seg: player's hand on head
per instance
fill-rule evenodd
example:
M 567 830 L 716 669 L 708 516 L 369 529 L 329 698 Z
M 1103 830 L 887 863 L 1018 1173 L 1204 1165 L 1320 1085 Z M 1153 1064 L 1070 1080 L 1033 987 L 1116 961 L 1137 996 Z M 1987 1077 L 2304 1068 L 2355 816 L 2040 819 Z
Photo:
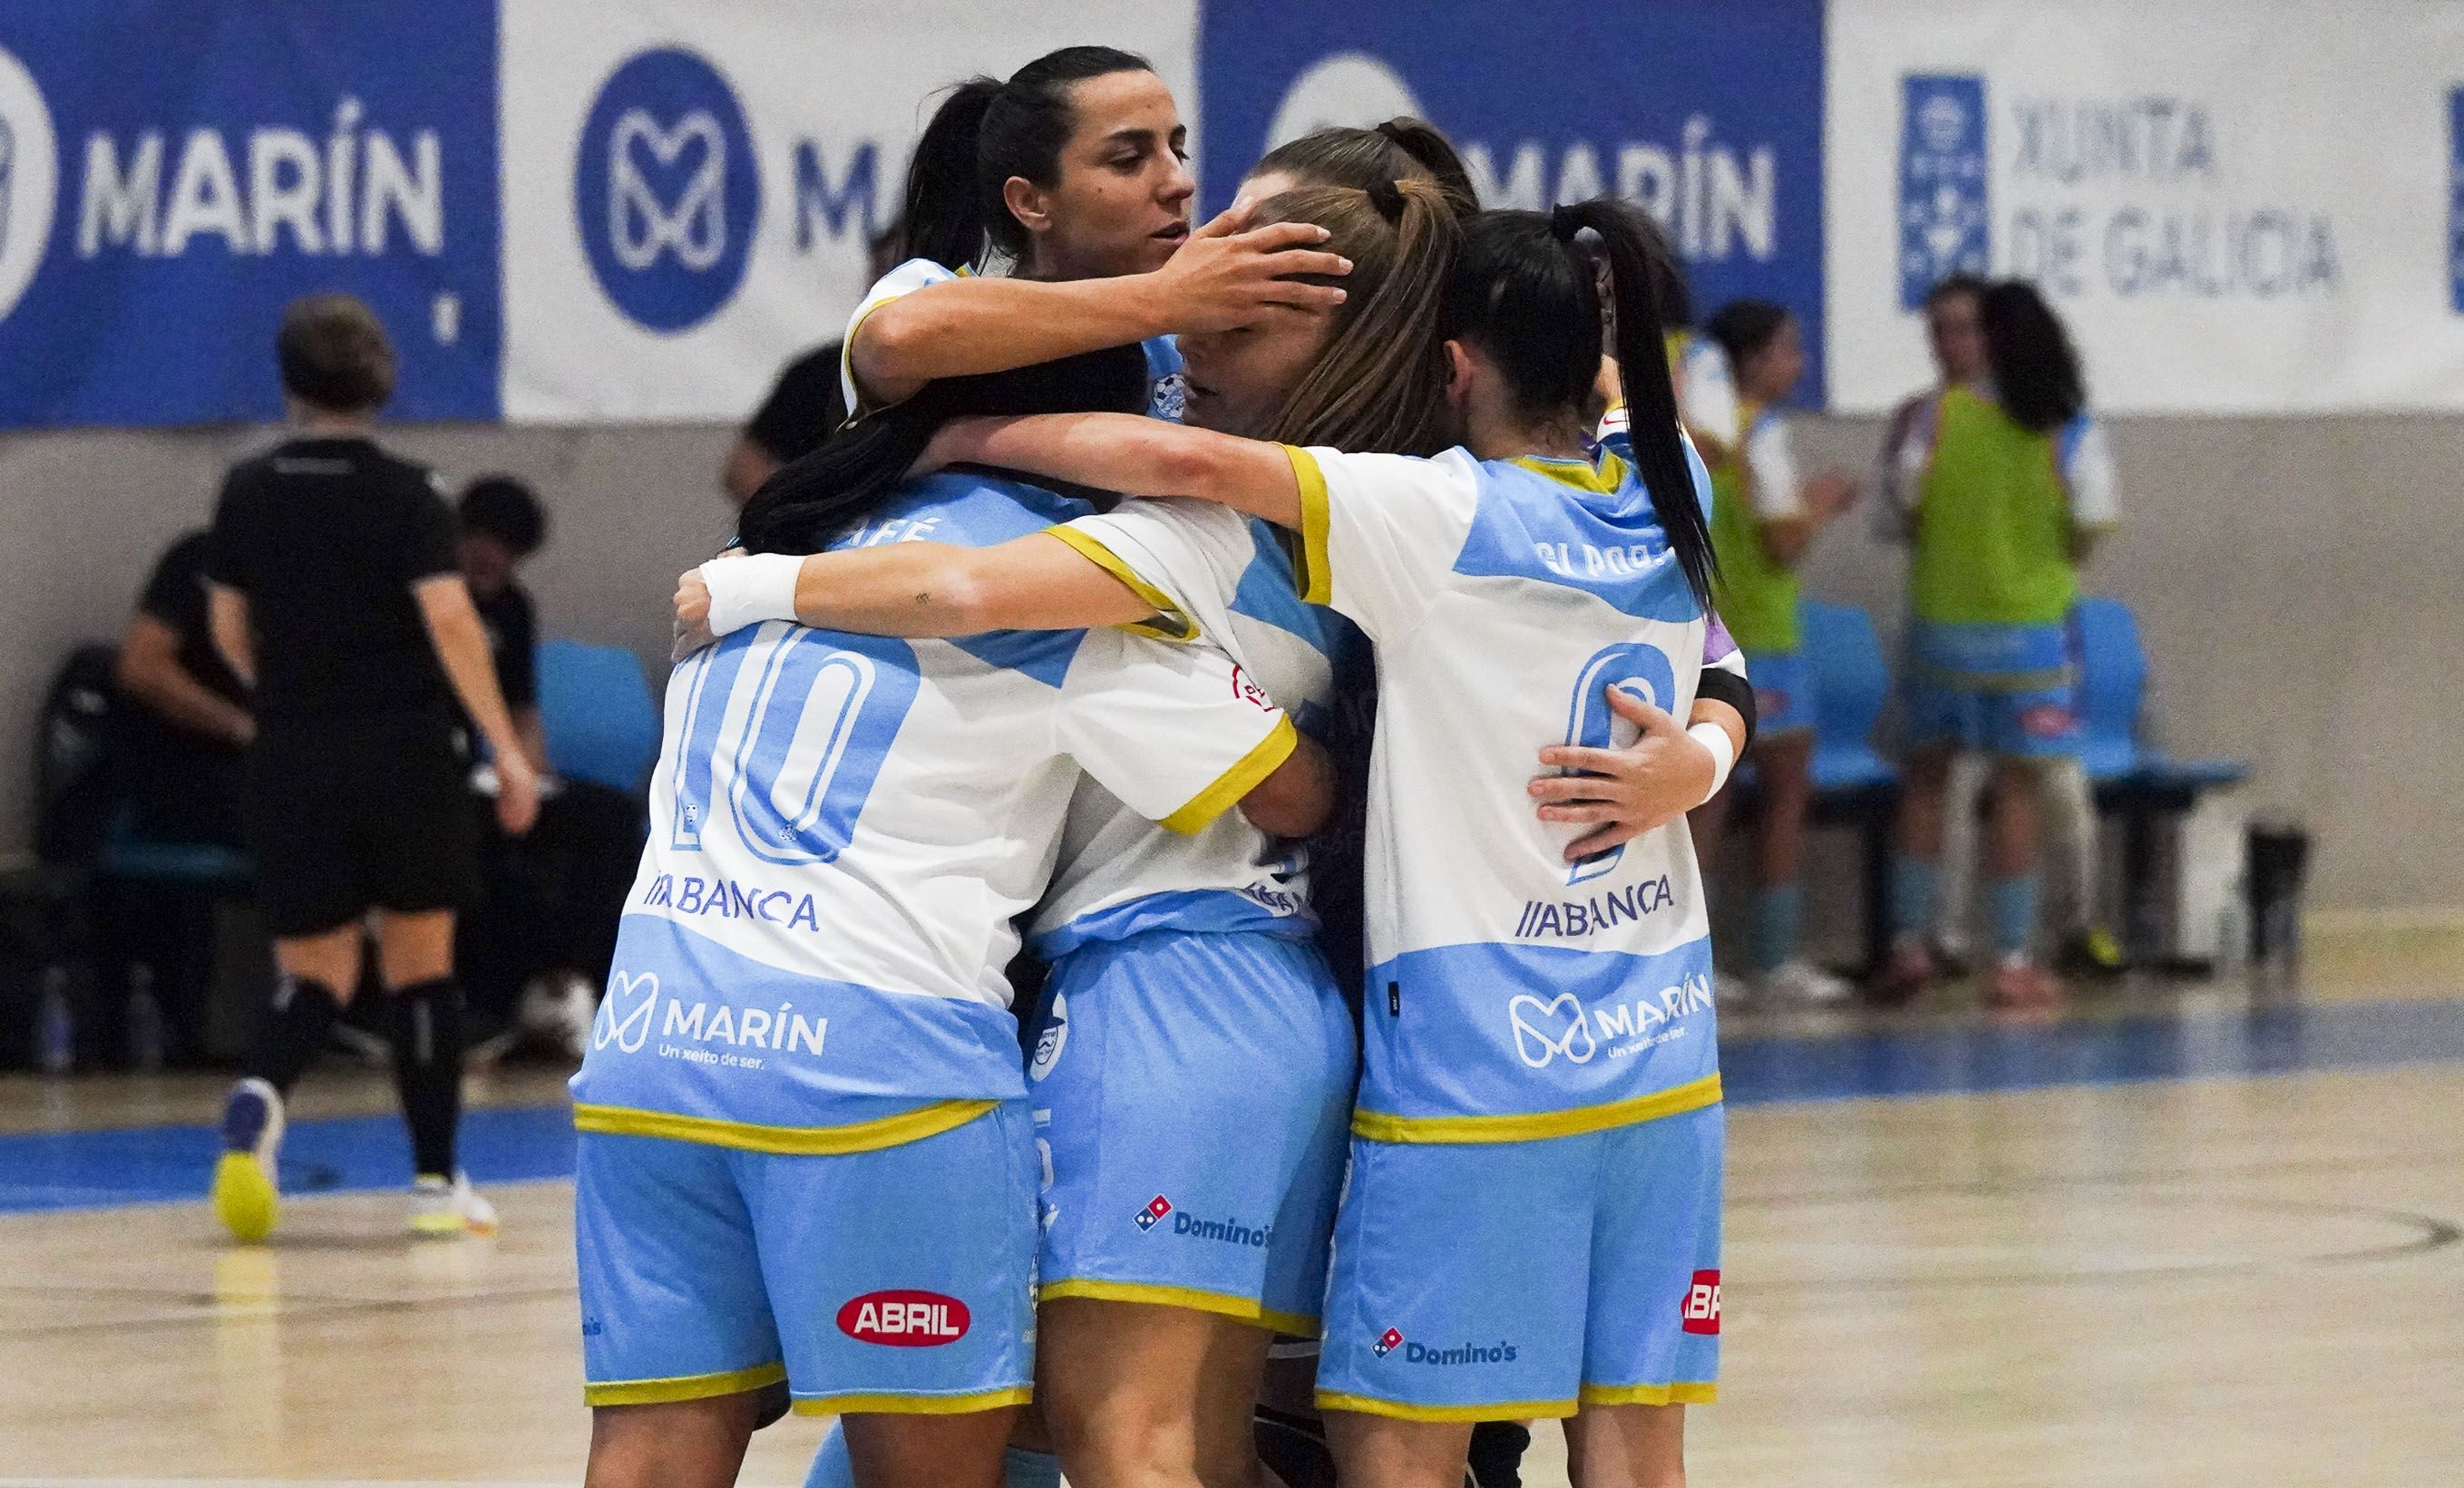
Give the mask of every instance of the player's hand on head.
M 1581 772 L 1535 777 L 1528 788 L 1541 821 L 1593 828 L 1565 848 L 1570 864 L 1617 846 L 1680 818 L 1704 801 L 1718 771 L 1710 751 L 1687 733 L 1682 722 L 1627 687 L 1612 684 L 1605 694 L 1610 708 L 1641 731 L 1634 745 L 1621 749 L 1558 745 L 1539 750 L 1540 763 L 1554 770 Z
M 1156 274 L 1174 330 L 1187 332 L 1223 331 L 1250 323 L 1266 308 L 1330 309 L 1342 303 L 1346 293 L 1338 287 L 1306 283 L 1300 276 L 1338 277 L 1351 272 L 1351 261 L 1321 247 L 1331 235 L 1326 229 L 1310 223 L 1276 223 L 1255 228 L 1243 227 L 1251 208 L 1229 209 L 1192 234 Z

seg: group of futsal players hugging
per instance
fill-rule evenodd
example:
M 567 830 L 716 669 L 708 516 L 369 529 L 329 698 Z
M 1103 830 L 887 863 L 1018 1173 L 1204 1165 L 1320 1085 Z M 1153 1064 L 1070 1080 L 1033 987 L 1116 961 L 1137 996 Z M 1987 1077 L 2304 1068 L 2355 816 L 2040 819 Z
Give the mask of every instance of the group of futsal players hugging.
M 576 1098 L 577 1227 L 593 1486 L 732 1483 L 753 1432 L 786 1410 L 838 1416 L 810 1481 L 892 1488 L 1021 1484 L 1447 1488 L 1512 1473 L 1528 1421 L 1558 1416 L 1582 1488 L 1682 1483 L 1683 1409 L 1716 1393 L 1723 1122 L 1707 922 L 1683 815 L 1719 789 L 1753 728 L 1742 660 L 1709 607 L 1708 476 L 1680 428 L 1660 311 L 1679 267 L 1650 218 L 1620 201 L 1484 213 L 1444 138 L 1418 120 L 1308 134 L 1260 160 L 1226 213 L 1194 228 L 1182 118 L 1143 58 L 1076 46 L 948 94 L 918 146 L 900 226 L 908 257 L 859 306 L 845 349 L 850 424 L 755 493 L 731 552 L 685 575 L 649 840 Z M 1009 965 L 1023 941 L 1049 977 L 1013 1015 Z

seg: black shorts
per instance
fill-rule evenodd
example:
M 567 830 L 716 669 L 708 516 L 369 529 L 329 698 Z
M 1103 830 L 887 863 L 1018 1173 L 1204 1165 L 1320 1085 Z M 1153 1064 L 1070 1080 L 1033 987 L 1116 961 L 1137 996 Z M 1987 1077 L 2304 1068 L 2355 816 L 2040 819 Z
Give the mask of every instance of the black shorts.
M 395 713 L 348 718 L 269 722 L 249 754 L 247 773 L 248 839 L 257 863 L 259 894 L 269 931 L 280 938 L 340 929 L 376 908 L 408 913 L 461 908 L 476 894 L 476 822 L 458 733 L 450 720 L 428 714 Z

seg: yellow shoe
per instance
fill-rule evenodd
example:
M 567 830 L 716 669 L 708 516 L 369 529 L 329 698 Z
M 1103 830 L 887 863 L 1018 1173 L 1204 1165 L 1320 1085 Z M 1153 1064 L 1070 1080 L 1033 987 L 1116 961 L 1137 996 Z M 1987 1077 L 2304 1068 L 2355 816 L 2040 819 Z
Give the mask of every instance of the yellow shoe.
M 215 1169 L 210 1197 L 217 1216 L 235 1238 L 247 1243 L 262 1240 L 273 1231 L 280 1213 L 276 1160 L 285 1124 L 280 1096 L 264 1080 L 251 1079 L 240 1082 L 228 1098 L 223 1121 L 224 1151 Z

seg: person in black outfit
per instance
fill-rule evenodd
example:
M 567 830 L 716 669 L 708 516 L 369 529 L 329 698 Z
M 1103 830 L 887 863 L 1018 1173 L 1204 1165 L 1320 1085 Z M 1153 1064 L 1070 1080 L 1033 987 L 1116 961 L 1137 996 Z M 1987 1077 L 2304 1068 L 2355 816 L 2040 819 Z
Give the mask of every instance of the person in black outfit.
M 254 1240 L 271 1230 L 278 1210 L 275 1166 L 288 1090 L 313 1060 L 359 981 L 364 917 L 375 911 L 379 972 L 390 1009 L 395 1075 L 413 1150 L 413 1231 L 443 1236 L 494 1229 L 495 1215 L 456 1167 L 463 1005 L 452 958 L 454 914 L 473 895 L 475 849 L 455 715 L 457 701 L 496 754 L 498 819 L 510 833 L 526 831 L 537 813 L 539 784 L 501 696 L 481 621 L 454 561 L 452 522 L 428 470 L 385 453 L 371 439 L 370 420 L 394 388 L 395 357 L 373 312 L 350 295 L 317 295 L 286 310 L 275 347 L 296 437 L 231 470 L 218 502 L 208 566 L 211 632 L 231 668 L 253 688 L 258 733 L 247 755 L 243 799 L 261 902 L 281 976 L 271 1017 L 226 1107 L 213 1206 L 234 1236 Z
M 216 650 L 210 634 L 206 571 L 209 534 L 200 529 L 175 539 L 155 566 L 126 629 L 117 663 L 116 680 L 128 707 L 121 740 L 121 781 L 135 801 L 139 831 L 153 839 L 237 847 L 240 842 L 239 797 L 243 754 L 256 734 L 245 689 Z
M 842 379 L 844 341 L 834 340 L 789 362 L 758 410 L 740 431 L 722 463 L 720 487 L 735 504 L 741 506 L 772 472 L 815 449 L 847 421 L 848 414 Z M 869 285 L 912 254 L 901 226 L 895 223 L 869 241 Z

